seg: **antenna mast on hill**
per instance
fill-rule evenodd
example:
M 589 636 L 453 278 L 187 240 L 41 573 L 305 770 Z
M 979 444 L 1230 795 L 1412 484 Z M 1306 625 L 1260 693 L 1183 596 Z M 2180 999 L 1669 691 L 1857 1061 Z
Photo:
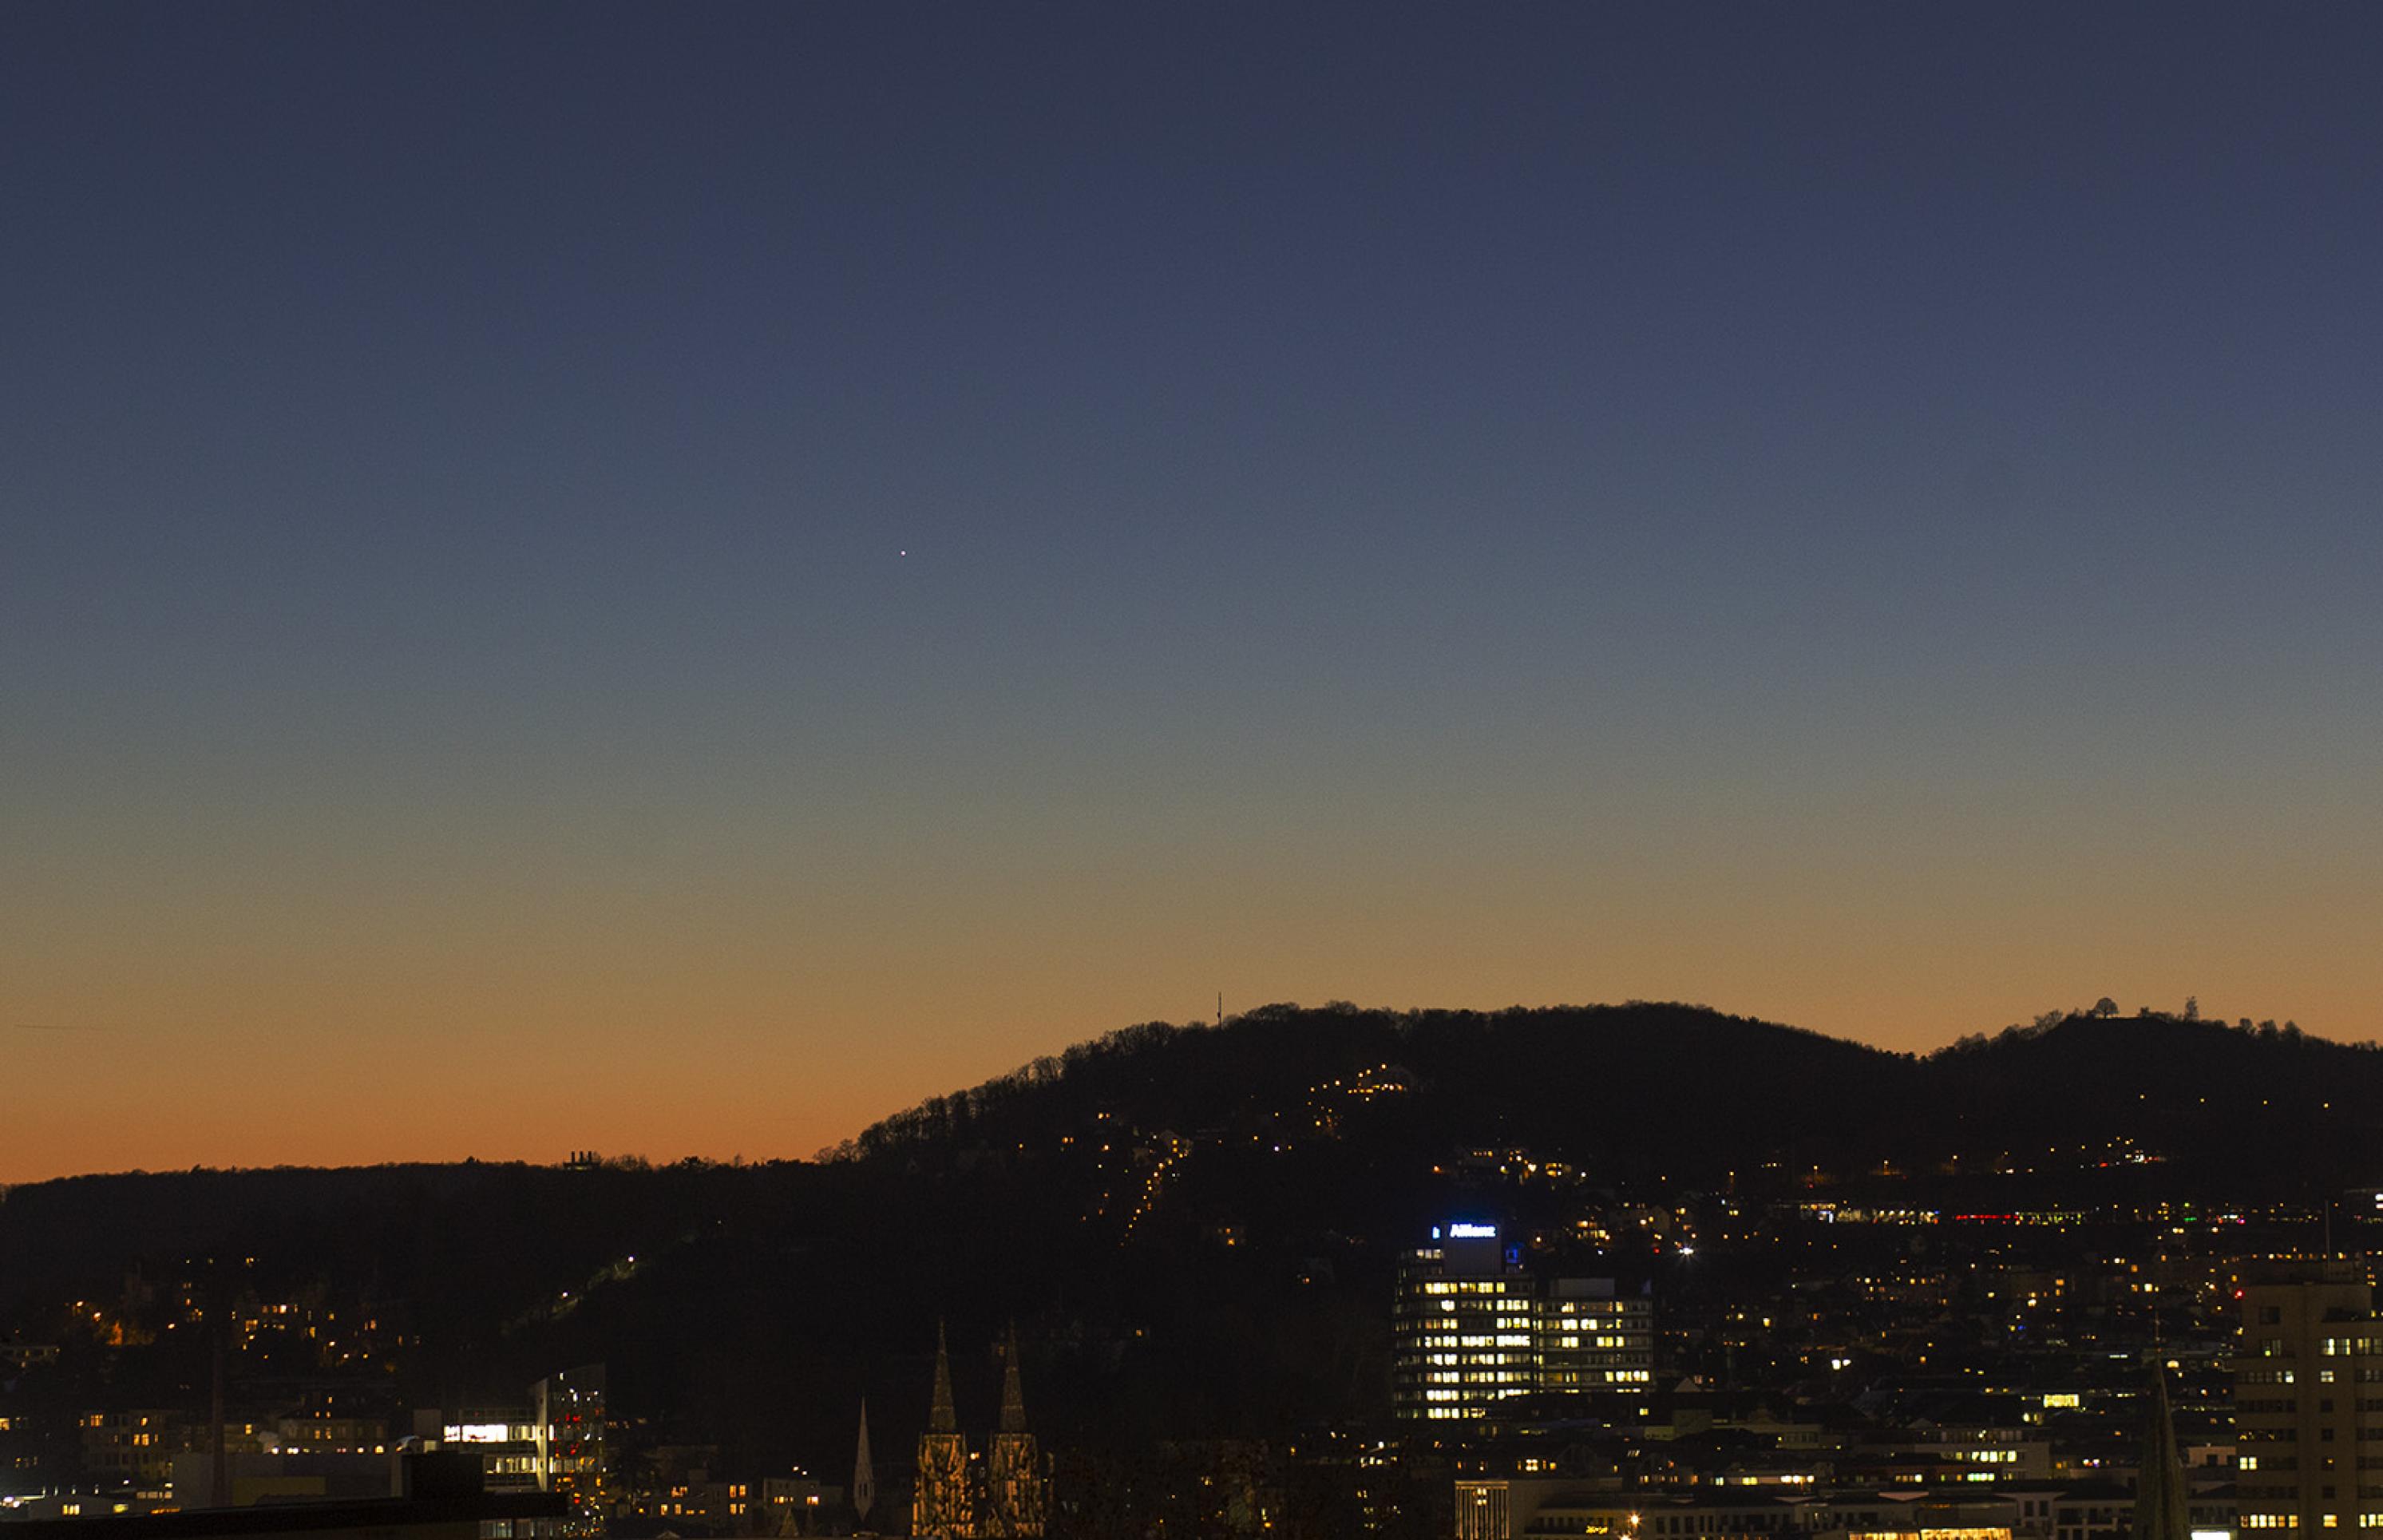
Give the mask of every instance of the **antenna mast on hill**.
M 1216 1014 L 1216 1024 L 1221 1028 L 1222 1018 L 1222 993 L 1220 990 L 1217 994 Z

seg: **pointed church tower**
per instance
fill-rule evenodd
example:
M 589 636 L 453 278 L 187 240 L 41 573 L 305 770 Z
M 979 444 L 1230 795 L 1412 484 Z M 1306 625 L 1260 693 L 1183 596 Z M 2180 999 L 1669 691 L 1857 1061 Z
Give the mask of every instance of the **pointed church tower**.
M 999 1423 L 989 1452 L 982 1534 L 989 1540 L 1007 1540 L 1011 1537 L 1038 1537 L 1043 1534 L 1047 1518 L 1048 1490 L 1037 1441 L 1028 1429 L 1022 1396 L 1018 1339 L 1013 1323 L 1006 1348 L 1004 1397 Z
M 946 1540 L 972 1540 L 975 1533 L 969 1485 L 969 1459 L 964 1436 L 958 1432 L 950 1383 L 947 1349 L 944 1325 L 939 1320 L 933 1393 L 928 1428 L 919 1440 L 911 1533 L 918 1537 L 943 1537 Z
M 860 1405 L 857 1449 L 851 1494 L 857 1519 L 865 1523 L 875 1501 L 875 1482 L 870 1447 L 867 1404 L 864 1397 Z
M 2164 1373 L 2155 1361 L 2146 1392 L 2147 1408 L 2132 1522 L 2132 1540 L 2190 1540 L 2186 1484 L 2176 1439 Z
M 1027 1433 L 1016 1329 L 1012 1323 L 1004 1354 L 1005 1363 L 1004 1398 L 998 1426 L 1001 1433 L 1021 1435 Z

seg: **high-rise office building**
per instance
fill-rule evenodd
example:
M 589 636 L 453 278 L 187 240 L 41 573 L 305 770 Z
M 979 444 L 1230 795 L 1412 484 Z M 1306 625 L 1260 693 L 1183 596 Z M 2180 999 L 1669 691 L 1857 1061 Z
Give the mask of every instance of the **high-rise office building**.
M 609 1426 L 605 1410 L 605 1371 L 602 1363 L 578 1367 L 549 1377 L 531 1386 L 542 1471 L 541 1488 L 565 1497 L 569 1506 L 565 1533 L 575 1535 L 602 1535 L 611 1507 L 607 1454 Z
M 1611 1279 L 1558 1278 L 1548 1281 L 1536 1301 L 1536 1366 L 1539 1389 L 1555 1391 L 1643 1390 L 1651 1386 L 1653 1351 L 1653 1300 L 1645 1295 L 1618 1295 Z
M 416 1433 L 444 1444 L 474 1446 L 482 1453 L 488 1491 L 549 1491 L 567 1499 L 564 1533 L 576 1536 L 601 1536 L 611 1514 L 604 1366 L 591 1363 L 554 1374 L 530 1386 L 528 1405 L 469 1409 L 443 1416 L 435 1409 L 416 1412 Z
M 1394 1312 L 1393 1410 L 1402 1419 L 1454 1420 L 1481 1416 L 1500 1400 L 1541 1391 L 1643 1390 L 1650 1386 L 1652 1368 L 1652 1302 L 1646 1296 L 1619 1294 L 1610 1279 L 1540 1278 L 1522 1266 L 1519 1248 L 1506 1246 L 1495 1225 L 1460 1221 L 1435 1227 L 1432 1245 L 1411 1250 L 1401 1259 Z
M 2241 1343 L 2232 1367 L 2238 1444 L 2236 1492 L 2242 1531 L 2383 1530 L 2383 1318 L 2377 1318 L 2365 1282 L 2250 1284 L 2241 1290 Z

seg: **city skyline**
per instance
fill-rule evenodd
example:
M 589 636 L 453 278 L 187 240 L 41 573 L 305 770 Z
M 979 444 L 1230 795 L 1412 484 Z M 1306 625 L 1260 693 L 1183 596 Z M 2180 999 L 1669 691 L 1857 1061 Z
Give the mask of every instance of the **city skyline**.
M 0 1517 L 32 1540 L 383 1532 L 468 1517 L 544 1522 L 525 1540 L 784 1540 L 842 1534 L 1105 1540 L 1118 1534 L 1516 1540 L 1560 1532 L 1617 1540 L 2233 1540 L 2260 1532 L 2382 1528 L 2383 1324 L 2373 1295 L 2383 1218 L 2383 1045 L 2341 1046 L 2278 1029 L 2104 1006 L 1915 1058 L 1681 1005 L 1470 1014 L 1266 1010 L 1213 1029 L 1143 1027 L 968 1095 L 934 1099 L 822 1162 L 647 1164 L 578 1152 L 569 1163 L 170 1171 L 12 1187 L 0 1203 Z
M 1390 1008 L 1677 999 L 1911 1052 L 2098 998 L 2376 1037 L 2383 697 L 2372 252 L 2383 231 L 2372 10 L 2015 6 L 1963 15 L 1884 8 L 1183 11 L 428 6 L 344 10 L 16 6 L 0 14 L 0 175 L 18 194 L 0 379 L 0 1183 L 98 1169 L 643 1153 L 804 1157 L 886 1114 L 1131 1023 L 1334 998 Z

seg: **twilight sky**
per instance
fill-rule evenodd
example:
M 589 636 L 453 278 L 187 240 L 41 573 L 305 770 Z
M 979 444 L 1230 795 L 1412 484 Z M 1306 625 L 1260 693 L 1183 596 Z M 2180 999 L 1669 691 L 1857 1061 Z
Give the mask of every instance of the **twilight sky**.
M 0 1182 L 89 1169 L 416 1158 L 807 1154 L 886 1112 L 1121 1025 L 1286 1000 L 1463 1005 L 1677 997 L 1908 1049 L 2101 996 L 2377 1034 L 2383 873 L 2383 11 L 2370 6 L 154 6 L 6 2 L 0 35 Z

